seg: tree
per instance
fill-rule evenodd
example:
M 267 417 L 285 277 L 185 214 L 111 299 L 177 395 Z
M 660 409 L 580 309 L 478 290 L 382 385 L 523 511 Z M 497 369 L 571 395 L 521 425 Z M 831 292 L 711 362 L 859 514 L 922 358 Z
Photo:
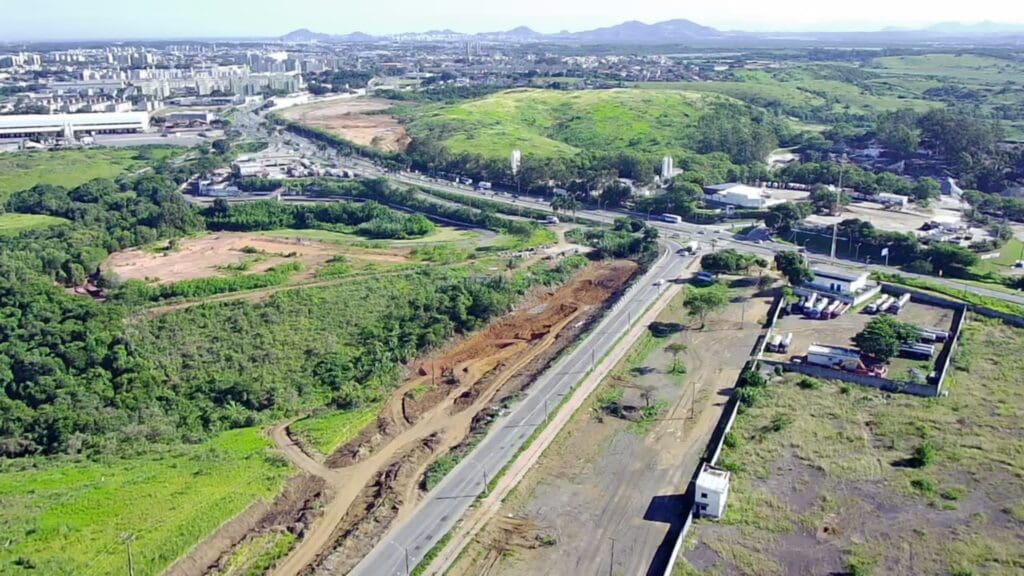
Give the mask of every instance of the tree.
M 707 287 L 699 288 L 693 287 L 688 290 L 683 304 L 689 315 L 699 318 L 702 329 L 705 325 L 706 317 L 710 314 L 723 310 L 729 303 L 729 292 L 722 284 L 713 284 Z
M 922 201 L 934 199 L 939 197 L 941 193 L 940 185 L 933 179 L 929 177 L 922 177 L 917 180 L 911 189 L 911 192 L 915 199 Z
M 556 195 L 551 202 L 551 208 L 556 214 L 561 211 L 570 212 L 575 216 L 576 211 L 580 208 L 580 202 L 574 197 L 567 195 Z
M 632 191 L 628 185 L 618 181 L 614 181 L 603 188 L 600 195 L 600 201 L 603 206 L 611 208 L 621 207 L 626 200 L 631 199 Z
M 224 139 L 218 139 L 213 142 L 212 148 L 215 153 L 219 155 L 224 155 L 229 153 L 231 149 L 231 141 Z
M 853 340 L 861 352 L 881 362 L 885 362 L 897 355 L 901 346 L 916 340 L 919 331 L 916 327 L 898 321 L 888 315 L 882 315 L 871 320 L 860 333 L 854 336 Z
M 813 280 L 814 276 L 807 264 L 799 253 L 792 251 L 784 251 L 776 254 L 774 259 L 776 267 L 787 279 L 791 285 L 797 286 L 806 282 Z
M 834 190 L 822 185 L 815 186 L 810 196 L 810 200 L 812 204 L 817 212 L 826 212 L 832 215 L 841 214 L 844 206 L 848 205 L 851 201 L 850 197 L 844 192 L 839 190 Z
M 931 263 L 934 269 L 942 275 L 964 276 L 969 268 L 976 265 L 980 260 L 978 256 L 969 250 L 960 246 L 943 242 L 934 242 L 923 252 L 923 257 Z
M 731 249 L 726 249 L 721 251 L 705 255 L 701 260 L 701 265 L 704 270 L 709 272 L 718 273 L 738 274 L 743 272 L 747 272 L 752 266 L 767 267 L 767 261 L 758 256 L 750 254 L 743 254 Z
M 672 355 L 673 361 L 669 371 L 674 374 L 685 373 L 685 369 L 678 360 L 678 355 L 687 349 L 687 345 L 678 342 L 674 342 L 665 346 L 664 349 Z
M 810 215 L 811 209 L 811 204 L 806 202 L 788 202 L 770 207 L 765 217 L 765 223 L 767 227 L 780 234 L 788 234 L 792 229 L 793 225 Z

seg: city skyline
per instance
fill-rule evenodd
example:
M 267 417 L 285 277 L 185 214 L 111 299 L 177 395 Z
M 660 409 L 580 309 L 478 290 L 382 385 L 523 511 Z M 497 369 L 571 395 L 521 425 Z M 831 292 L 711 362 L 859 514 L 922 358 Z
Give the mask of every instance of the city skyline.
M 526 26 L 543 33 L 586 30 L 636 20 L 649 23 L 679 18 L 720 29 L 758 32 L 775 31 L 870 31 L 892 28 L 914 29 L 945 22 L 973 23 L 991 21 L 1001 25 L 1024 22 L 1024 6 L 1009 7 L 997 0 L 980 0 L 969 5 L 945 1 L 933 3 L 925 16 L 917 7 L 869 0 L 853 5 L 824 6 L 810 0 L 788 0 L 767 5 L 746 0 L 724 0 L 713 5 L 669 3 L 663 0 L 639 0 L 626 6 L 619 3 L 570 0 L 553 7 L 538 0 L 525 0 L 517 4 L 489 1 L 452 0 L 427 7 L 413 0 L 393 0 L 386 19 L 379 16 L 378 6 L 362 4 L 340 7 L 323 0 L 297 0 L 286 5 L 261 6 L 259 10 L 245 10 L 241 4 L 233 1 L 214 4 L 191 0 L 147 7 L 148 18 L 137 19 L 137 5 L 123 0 L 110 0 L 100 7 L 63 0 L 41 0 L 30 5 L 22 3 L 9 7 L 4 21 L 0 23 L 0 38 L 8 42 L 113 39 L 274 38 L 295 29 L 307 28 L 321 33 L 342 34 L 357 31 L 380 35 L 448 29 L 466 33 L 490 32 Z

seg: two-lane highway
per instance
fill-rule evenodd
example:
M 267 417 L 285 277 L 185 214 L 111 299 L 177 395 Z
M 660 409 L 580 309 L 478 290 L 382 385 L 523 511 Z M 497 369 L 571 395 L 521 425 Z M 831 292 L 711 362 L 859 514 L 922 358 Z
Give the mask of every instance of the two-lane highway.
M 406 521 L 392 529 L 350 574 L 354 576 L 386 576 L 406 574 L 406 552 L 411 567 L 416 565 L 433 546 L 450 530 L 498 472 L 509 462 L 537 428 L 546 422 L 548 416 L 606 353 L 613 349 L 632 323 L 658 299 L 668 282 L 676 278 L 693 257 L 682 258 L 674 253 L 680 247 L 673 242 L 665 242 L 667 249 L 649 271 L 631 287 L 578 346 L 564 355 L 528 388 L 522 400 L 494 424 L 482 442 L 456 466 L 436 488 L 430 492 Z

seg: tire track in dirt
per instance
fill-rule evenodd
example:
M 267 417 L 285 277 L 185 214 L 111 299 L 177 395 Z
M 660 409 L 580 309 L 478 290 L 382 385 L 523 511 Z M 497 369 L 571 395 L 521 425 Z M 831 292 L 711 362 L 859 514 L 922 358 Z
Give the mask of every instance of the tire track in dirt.
M 500 390 L 534 362 L 570 343 L 557 338 L 570 328 L 583 323 L 579 321 L 618 291 L 637 270 L 633 263 L 623 261 L 591 265 L 559 289 L 534 298 L 533 302 L 502 318 L 426 362 L 413 365 L 415 375 L 392 394 L 377 423 L 319 465 L 297 447 L 285 433 L 272 436 L 287 457 L 303 470 L 321 473 L 332 489 L 320 519 L 311 527 L 289 556 L 272 571 L 276 575 L 344 572 L 355 565 L 393 521 L 410 512 L 418 496 L 417 483 L 431 460 L 466 439 L 476 416 L 491 406 Z M 447 379 L 455 382 L 439 382 L 435 370 L 442 366 Z

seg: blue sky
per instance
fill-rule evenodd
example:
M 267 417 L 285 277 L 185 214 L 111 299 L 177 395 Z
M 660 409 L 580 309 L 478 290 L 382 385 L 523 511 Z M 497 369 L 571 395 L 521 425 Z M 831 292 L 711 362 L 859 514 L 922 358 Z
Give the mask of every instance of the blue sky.
M 257 0 L 0 0 L 0 40 L 276 36 L 300 27 L 338 34 L 357 30 L 376 34 L 449 28 L 465 32 L 491 31 L 526 25 L 543 32 L 586 29 L 634 19 L 651 22 L 682 17 L 722 29 L 769 30 L 828 29 L 877 29 L 889 26 L 919 26 L 951 20 L 970 22 L 989 20 L 1003 23 L 1024 22 L 1024 2 L 1009 0 L 930 0 L 859 0 L 855 2 L 804 0 L 615 0 Z

